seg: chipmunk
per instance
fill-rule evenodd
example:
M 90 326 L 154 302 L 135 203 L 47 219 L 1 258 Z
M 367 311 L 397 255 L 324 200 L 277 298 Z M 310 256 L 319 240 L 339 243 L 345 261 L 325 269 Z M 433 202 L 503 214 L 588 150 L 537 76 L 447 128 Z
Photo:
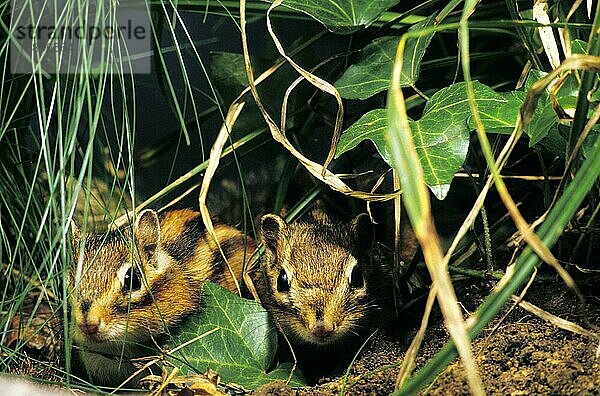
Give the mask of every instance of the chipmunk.
M 71 268 L 70 285 L 71 291 L 70 300 L 74 321 L 71 328 L 74 343 L 79 348 L 81 360 L 88 375 L 94 383 L 114 386 L 120 384 L 137 371 L 129 359 L 153 354 L 153 346 L 168 335 L 169 330 L 198 309 L 202 283 L 208 281 L 215 282 L 233 292 L 237 292 L 236 280 L 240 280 L 243 267 L 256 248 L 254 241 L 235 228 L 221 224 L 215 225 L 215 231 L 228 265 L 224 261 L 215 241 L 207 234 L 199 213 L 188 209 L 157 213 L 152 210 L 144 210 L 138 215 L 133 230 L 127 226 L 107 233 L 86 235 L 83 240 L 82 258 L 77 256 L 82 238 L 76 225 L 71 223 L 75 262 L 81 260 L 81 274 L 77 277 L 77 264 Z
M 376 284 L 380 283 L 376 278 L 383 271 L 375 271 L 367 253 L 373 242 L 373 229 L 368 215 L 362 214 L 356 217 L 349 223 L 333 223 L 325 215 L 312 216 L 312 221 L 287 224 L 279 215 L 269 214 L 261 218 L 261 238 L 265 248 L 261 263 L 261 270 L 255 272 L 256 287 L 264 307 L 270 312 L 293 347 L 300 347 L 317 350 L 343 345 L 348 341 L 371 330 L 371 320 L 379 310 L 379 303 L 373 292 Z

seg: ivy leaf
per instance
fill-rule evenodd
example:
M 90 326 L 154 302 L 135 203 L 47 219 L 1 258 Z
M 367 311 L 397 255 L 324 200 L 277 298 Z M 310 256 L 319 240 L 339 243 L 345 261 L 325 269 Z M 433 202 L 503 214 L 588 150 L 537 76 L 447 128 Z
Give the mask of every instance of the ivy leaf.
M 544 93 L 539 99 L 533 118 L 524 131 L 529 137 L 529 147 L 534 146 L 547 136 L 553 126 L 560 121 L 550 99 L 550 89 L 546 88 Z M 501 93 L 501 95 L 514 98 L 515 102 L 509 106 L 505 106 L 503 110 L 514 113 L 514 117 L 506 117 L 504 120 L 511 124 L 509 128 L 502 130 L 493 128 L 493 125 L 487 124 L 484 120 L 484 124 L 488 132 L 502 133 L 511 133 L 515 125 L 517 112 L 514 111 L 514 106 L 519 107 L 523 104 L 527 90 L 529 90 L 534 83 L 548 74 L 534 69 L 529 74 L 523 88 L 520 90 L 507 93 Z M 555 99 L 563 110 L 570 114 L 574 114 L 579 90 L 579 83 L 575 74 L 569 74 L 561 84 L 559 89 L 554 94 Z
M 572 54 L 587 54 L 587 42 L 586 42 L 582 40 L 576 39 L 571 41 L 571 50 Z
M 218 285 L 206 282 L 202 290 L 202 310 L 189 318 L 172 335 L 171 348 L 190 342 L 170 355 L 169 359 L 184 375 L 189 372 L 203 373 L 209 368 L 216 371 L 225 383 L 236 383 L 247 389 L 255 389 L 264 384 L 277 380 L 286 381 L 289 377 L 291 386 L 302 386 L 306 383 L 299 373 L 295 372 L 290 376 L 292 363 L 281 364 L 269 371 L 273 365 L 278 341 L 275 326 L 268 314 L 258 303 L 234 295 Z
M 319 0 L 284 0 L 283 5 L 295 10 L 303 12 L 307 14 L 327 27 L 330 31 L 340 34 L 348 34 L 367 27 L 377 20 L 382 13 L 394 5 L 398 4 L 399 0 L 331 0 L 327 1 Z
M 411 125 L 414 140 L 425 174 L 425 181 L 438 199 L 444 199 L 450 187 L 451 181 L 466 159 L 469 143 L 469 133 L 472 128 L 468 126 L 471 114 L 466 92 L 466 83 L 457 83 L 435 93 L 427 103 L 422 118 L 416 122 L 415 128 Z M 487 116 L 503 114 L 497 112 L 497 107 L 504 107 L 510 104 L 508 99 L 481 83 L 474 81 L 473 86 L 477 105 L 481 114 Z M 493 121 L 498 123 L 498 117 Z
M 565 158 L 567 142 L 565 138 L 561 133 L 559 129 L 560 125 L 555 125 L 548 132 L 547 136 L 540 141 L 540 145 L 544 147 L 547 151 L 554 155 L 563 159 Z
M 534 117 L 531 122 L 527 127 L 526 132 L 530 138 L 529 145 L 530 147 L 538 143 L 547 136 L 550 130 L 559 120 L 551 104 L 545 105 L 547 106 L 537 108 Z
M 444 199 L 449 189 L 451 181 L 466 159 L 469 143 L 469 133 L 472 128 L 469 124 L 471 113 L 467 99 L 465 83 L 458 83 L 434 93 L 428 102 L 420 121 L 410 121 L 411 133 L 424 171 L 426 183 L 438 199 Z M 387 126 L 386 109 L 376 109 L 366 114 L 342 134 L 337 150 L 336 157 L 355 147 L 364 139 L 371 140 L 384 160 L 391 166 L 390 150 L 384 138 L 384 133 Z M 512 105 L 515 116 L 518 109 L 518 102 L 495 92 L 484 84 L 474 81 L 473 83 L 477 105 L 482 117 L 499 127 L 504 127 L 510 123 L 502 118 L 507 115 L 513 117 L 513 112 L 497 110 Z
M 542 146 L 552 154 L 553 154 L 560 158 L 565 159 L 567 143 L 566 137 L 570 129 L 568 125 L 558 124 L 551 128 L 547 136 L 539 142 Z M 600 135 L 600 130 L 592 129 L 581 147 L 581 155 L 586 158 L 589 157 L 591 150 L 598 135 Z
M 600 131 L 594 130 L 592 129 L 587 137 L 584 142 L 581 149 L 582 154 L 585 158 L 589 158 L 592 155 L 593 151 L 593 147 L 597 139 L 600 134 Z
M 510 134 L 513 130 L 517 119 L 518 111 L 517 111 L 523 103 L 525 94 L 519 91 L 518 92 L 498 93 L 499 97 L 503 97 L 505 101 L 505 105 L 492 107 L 487 106 L 484 113 L 479 108 L 480 114 L 480 118 L 488 133 L 499 133 Z M 469 118 L 469 125 L 471 129 L 476 129 L 471 118 Z
M 465 160 L 469 142 L 469 132 L 475 128 L 466 94 L 466 84 L 462 82 L 442 89 L 434 94 L 427 103 L 420 120 L 409 122 L 421 164 L 424 170 L 426 183 L 438 199 L 443 199 L 446 195 L 454 175 Z M 498 93 L 482 83 L 473 80 L 474 94 L 481 120 L 488 133 L 511 133 L 516 124 L 517 116 L 526 96 L 526 92 L 538 80 L 547 74 L 532 69 L 522 89 L 510 92 Z M 384 137 L 387 121 L 387 115 L 385 109 L 377 109 L 367 113 L 343 133 L 337 148 L 336 157 L 354 148 L 364 139 L 371 140 L 384 160 L 391 166 L 390 150 Z M 548 88 L 539 99 L 533 119 L 528 125 L 525 132 L 529 137 L 530 146 L 540 143 L 557 155 L 564 155 L 564 142 L 556 130 L 559 120 L 550 98 L 550 92 Z M 565 111 L 574 110 L 580 85 L 572 73 L 564 81 L 555 94 L 555 99 Z M 577 43 L 578 47 L 583 47 L 582 43 Z
M 359 61 L 348 68 L 335 84 L 341 96 L 348 99 L 366 99 L 389 88 L 393 65 L 396 52 L 401 36 L 388 36 L 379 38 L 364 47 L 362 56 Z M 409 86 L 415 84 L 419 76 L 421 60 L 433 36 L 433 32 L 416 38 L 411 38 L 407 40 L 404 53 L 402 72 L 400 80 L 401 86 Z M 434 15 L 412 26 L 408 31 L 418 31 L 434 25 Z
M 572 54 L 587 54 L 587 46 L 588 46 L 587 42 L 577 39 L 571 41 L 571 48 Z M 591 101 L 596 101 L 594 102 L 600 101 L 600 90 L 594 89 L 591 94 Z M 596 80 L 600 82 L 600 77 L 596 75 Z M 597 82 L 596 84 L 597 87 Z
M 212 84 L 220 97 L 224 106 L 228 107 L 248 84 L 247 76 L 244 66 L 243 54 L 220 52 L 211 52 L 209 56 L 209 67 Z M 250 130 L 254 130 L 263 127 L 262 116 L 259 110 L 253 102 L 246 105 L 234 126 L 232 132 L 235 134 L 243 134 Z M 254 69 L 256 73 L 260 73 L 270 66 L 262 59 L 253 57 L 251 58 Z M 270 83 L 269 80 L 264 83 Z M 264 99 L 266 96 L 260 96 Z M 274 89 L 271 85 L 269 88 Z
M 354 148 L 364 140 L 368 140 L 372 141 L 382 158 L 391 166 L 390 153 L 384 139 L 384 133 L 387 126 L 387 122 L 386 109 L 376 109 L 370 111 L 365 114 L 356 122 L 342 133 L 336 151 L 335 159 L 344 153 Z

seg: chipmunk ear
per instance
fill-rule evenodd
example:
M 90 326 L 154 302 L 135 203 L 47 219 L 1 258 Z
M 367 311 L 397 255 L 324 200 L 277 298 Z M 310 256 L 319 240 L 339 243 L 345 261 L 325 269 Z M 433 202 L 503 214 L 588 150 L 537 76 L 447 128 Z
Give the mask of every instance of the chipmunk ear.
M 149 261 L 153 258 L 157 247 L 160 243 L 160 223 L 156 212 L 149 209 L 147 209 L 139 213 L 134 231 L 138 245 L 141 249 L 141 253 L 145 254 L 145 259 Z
M 373 226 L 370 219 L 368 214 L 363 213 L 358 215 L 351 221 L 350 226 L 354 241 L 357 247 L 362 251 L 370 248 L 374 237 Z
M 275 252 L 277 248 L 277 244 L 279 235 L 282 230 L 286 227 L 285 221 L 279 216 L 274 214 L 266 214 L 261 219 L 261 238 L 263 243 L 270 251 Z

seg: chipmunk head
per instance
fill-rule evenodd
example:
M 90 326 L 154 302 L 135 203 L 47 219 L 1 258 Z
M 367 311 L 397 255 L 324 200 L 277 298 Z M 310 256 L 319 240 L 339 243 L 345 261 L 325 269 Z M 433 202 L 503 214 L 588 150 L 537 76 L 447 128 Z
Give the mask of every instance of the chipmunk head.
M 139 214 L 133 229 L 126 227 L 111 232 L 100 234 L 92 234 L 82 237 L 75 224 L 71 224 L 74 255 L 74 264 L 70 270 L 71 305 L 74 315 L 73 337 L 75 341 L 81 343 L 134 342 L 147 339 L 152 335 L 160 334 L 168 324 L 176 318 L 187 303 L 184 298 L 190 295 L 189 291 L 178 290 L 179 285 L 176 279 L 179 275 L 171 257 L 162 248 L 160 226 L 157 214 L 151 210 L 145 210 Z M 174 294 L 180 296 L 175 299 L 167 297 Z M 80 256 L 80 247 L 83 242 L 83 249 Z
M 285 224 L 284 220 L 276 215 L 266 215 L 261 220 L 262 238 L 265 248 L 263 263 L 268 297 L 263 301 L 288 337 L 297 338 L 302 342 L 318 345 L 330 345 L 360 330 L 368 310 L 373 307 L 369 294 L 369 273 L 367 251 L 373 240 L 372 227 L 368 216 L 363 214 L 358 216 L 348 224 L 334 224 L 325 222 Z

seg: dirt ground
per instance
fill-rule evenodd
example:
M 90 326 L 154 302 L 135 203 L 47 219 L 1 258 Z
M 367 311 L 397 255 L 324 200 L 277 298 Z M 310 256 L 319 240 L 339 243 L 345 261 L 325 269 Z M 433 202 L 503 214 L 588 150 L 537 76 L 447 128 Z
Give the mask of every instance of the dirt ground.
M 600 395 L 600 361 L 598 341 L 557 328 L 518 307 L 492 332 L 498 321 L 490 325 L 473 343 L 477 363 L 488 395 L 527 395 L 540 394 L 563 395 Z M 389 395 L 394 389 L 398 368 L 415 330 L 403 337 L 383 334 L 376 337 L 357 361 L 344 382 L 343 377 L 322 380 L 319 385 L 296 392 L 282 387 L 263 388 L 259 393 L 277 395 L 337 395 L 343 387 L 348 395 Z M 560 284 L 547 284 L 533 285 L 525 299 L 562 318 L 581 323 L 581 316 L 577 307 L 576 297 Z M 455 362 L 426 390 L 421 394 L 436 395 L 469 395 L 468 389 L 461 365 Z M 448 336 L 438 317 L 428 331 L 417 361 L 418 369 L 443 346 Z M 467 310 L 475 309 L 485 290 L 476 284 L 458 296 Z M 589 321 L 595 325 L 600 325 L 600 299 L 597 289 L 593 295 L 587 294 Z M 388 364 L 388 369 L 380 369 Z
M 498 320 L 488 326 L 473 344 L 477 362 L 488 394 L 499 395 L 551 394 L 556 395 L 600 395 L 600 357 L 595 356 L 600 352 L 598 341 L 560 329 L 517 307 L 498 326 Z M 381 332 L 372 339 L 345 378 L 343 374 L 319 380 L 317 385 L 298 390 L 287 389 L 284 384 L 272 384 L 257 390 L 256 395 L 338 395 L 343 388 L 348 395 L 387 395 L 393 391 L 399 366 L 418 326 L 418 312 L 409 312 L 403 327 L 393 332 Z M 560 283 L 539 283 L 532 286 L 524 299 L 555 315 L 582 325 L 583 321 L 576 297 Z M 461 365 L 456 362 L 448 367 L 423 394 L 438 395 L 465 395 L 469 394 Z M 442 347 L 448 338 L 439 314 L 434 313 L 417 361 L 417 370 Z M 494 283 L 469 281 L 466 288 L 458 288 L 458 296 L 466 313 L 474 311 Z M 593 325 L 600 325 L 600 288 L 591 286 L 583 290 L 588 306 L 588 320 Z M 13 373 L 23 374 L 60 381 L 55 372 L 43 368 L 37 363 L 14 369 Z

